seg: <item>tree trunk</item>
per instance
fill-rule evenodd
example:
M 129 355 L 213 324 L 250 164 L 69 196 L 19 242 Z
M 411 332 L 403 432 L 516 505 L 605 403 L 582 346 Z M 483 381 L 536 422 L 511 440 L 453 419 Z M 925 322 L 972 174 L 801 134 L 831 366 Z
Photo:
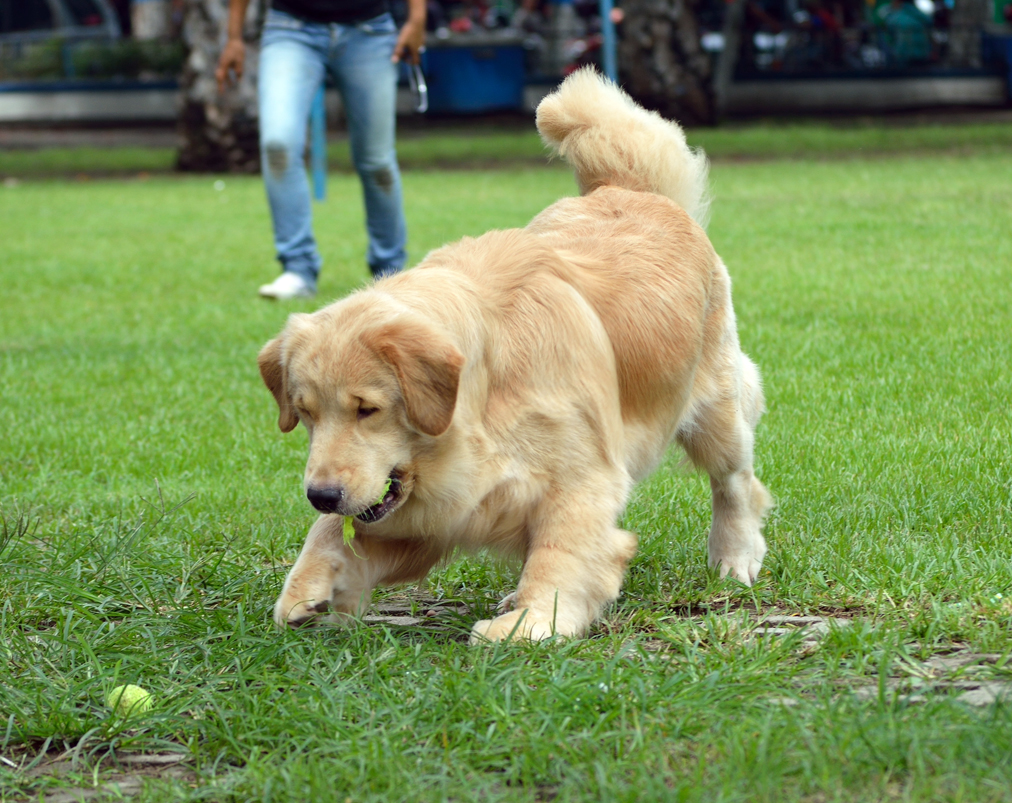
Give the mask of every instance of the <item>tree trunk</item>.
M 259 172 L 258 119 L 256 93 L 259 37 L 266 5 L 265 0 L 252 0 L 248 8 L 244 33 L 246 52 L 244 74 L 238 83 L 219 95 L 215 78 L 217 62 L 226 38 L 228 0 L 185 0 L 183 36 L 188 52 L 181 80 L 182 105 L 177 123 L 182 142 L 177 157 L 177 169 L 183 171 L 251 173 Z
M 696 10 L 701 0 L 629 0 L 623 3 L 624 18 L 618 50 L 619 72 L 624 88 L 641 104 L 683 124 L 692 125 L 710 125 L 715 121 L 716 115 L 713 81 L 713 69 L 710 57 L 702 48 Z
M 956 0 L 950 19 L 950 25 L 947 64 L 953 67 L 968 67 L 977 68 L 982 66 L 981 39 L 981 32 L 990 18 L 991 7 L 988 0 Z
M 715 103 L 715 115 L 718 120 L 724 118 L 728 108 L 730 89 L 740 53 L 744 24 L 745 0 L 731 0 L 725 3 L 722 30 L 724 40 L 722 49 L 717 57 L 713 80 Z

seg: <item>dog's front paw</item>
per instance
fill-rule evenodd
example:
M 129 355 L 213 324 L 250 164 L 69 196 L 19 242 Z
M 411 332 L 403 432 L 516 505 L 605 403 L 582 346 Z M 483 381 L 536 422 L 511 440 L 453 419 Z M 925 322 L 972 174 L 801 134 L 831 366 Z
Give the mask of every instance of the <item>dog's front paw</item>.
M 514 610 L 517 593 L 518 592 L 514 591 L 504 597 L 496 606 L 496 612 L 500 614 Z
M 515 610 L 490 620 L 479 620 L 472 628 L 470 641 L 472 645 L 490 642 L 513 640 L 525 640 L 538 641 L 548 639 L 557 633 L 551 621 L 542 621 L 526 609 Z
M 347 595 L 340 594 L 331 596 L 332 589 L 317 589 L 317 594 L 305 593 L 302 597 L 293 591 L 286 588 L 276 602 L 274 609 L 274 622 L 280 628 L 290 627 L 294 628 L 322 624 L 352 624 L 364 611 L 368 604 L 368 600 L 364 598 L 354 599 L 346 599 Z
M 279 628 L 307 626 L 337 621 L 338 617 L 331 609 L 330 599 L 307 599 L 301 600 L 295 599 L 290 595 L 282 593 L 274 607 L 274 622 Z
M 722 579 L 728 576 L 743 583 L 747 586 L 751 586 L 757 579 L 762 565 L 762 559 L 751 554 L 741 554 L 736 556 L 711 558 L 709 564 L 711 569 L 719 568 L 719 575 Z

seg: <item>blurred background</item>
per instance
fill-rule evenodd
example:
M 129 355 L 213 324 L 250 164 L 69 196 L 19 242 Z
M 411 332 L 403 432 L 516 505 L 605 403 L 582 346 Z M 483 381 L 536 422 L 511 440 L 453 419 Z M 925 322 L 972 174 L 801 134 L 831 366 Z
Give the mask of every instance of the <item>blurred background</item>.
M 708 126 L 748 116 L 891 113 L 915 110 L 1008 111 L 1012 57 L 1012 0 L 617 0 L 449 0 L 428 0 L 429 39 L 423 65 L 430 95 L 423 114 L 405 73 L 399 109 L 407 125 L 513 116 L 527 126 L 536 103 L 567 74 L 588 63 L 611 72 L 639 102 L 689 126 Z M 30 145 L 75 130 L 145 130 L 149 140 L 178 142 L 180 169 L 251 172 L 257 169 L 255 79 L 252 69 L 236 88 L 219 97 L 212 76 L 223 41 L 227 0 L 0 0 L 0 148 Z M 255 47 L 268 0 L 252 0 L 247 18 L 246 39 Z M 341 130 L 341 110 L 337 93 L 328 90 L 326 108 L 331 131 Z M 395 0 L 395 13 L 404 14 L 403 0 Z

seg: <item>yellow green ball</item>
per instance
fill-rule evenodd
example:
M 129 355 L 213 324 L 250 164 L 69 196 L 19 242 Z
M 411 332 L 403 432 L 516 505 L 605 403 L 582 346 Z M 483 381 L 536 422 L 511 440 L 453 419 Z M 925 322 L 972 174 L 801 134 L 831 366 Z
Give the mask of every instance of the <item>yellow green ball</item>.
M 154 701 L 152 695 L 140 686 L 129 684 L 115 687 L 106 695 L 106 705 L 122 717 L 132 717 L 145 714 L 152 708 Z

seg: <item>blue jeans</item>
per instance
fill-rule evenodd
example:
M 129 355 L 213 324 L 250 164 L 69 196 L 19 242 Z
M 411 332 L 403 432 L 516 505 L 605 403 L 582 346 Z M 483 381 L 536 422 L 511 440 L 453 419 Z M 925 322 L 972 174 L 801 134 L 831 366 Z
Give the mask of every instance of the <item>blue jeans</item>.
M 362 184 L 368 237 L 367 263 L 374 276 L 400 271 L 406 260 L 406 230 L 400 176 L 395 147 L 397 65 L 390 62 L 397 36 L 397 28 L 389 13 L 355 25 L 311 23 L 272 9 L 267 16 L 261 44 L 258 85 L 262 168 L 273 223 L 276 251 L 283 270 L 301 275 L 314 289 L 322 263 L 313 234 L 309 185 L 304 164 L 308 117 L 313 97 L 329 68 L 343 99 L 347 119 L 352 160 Z

